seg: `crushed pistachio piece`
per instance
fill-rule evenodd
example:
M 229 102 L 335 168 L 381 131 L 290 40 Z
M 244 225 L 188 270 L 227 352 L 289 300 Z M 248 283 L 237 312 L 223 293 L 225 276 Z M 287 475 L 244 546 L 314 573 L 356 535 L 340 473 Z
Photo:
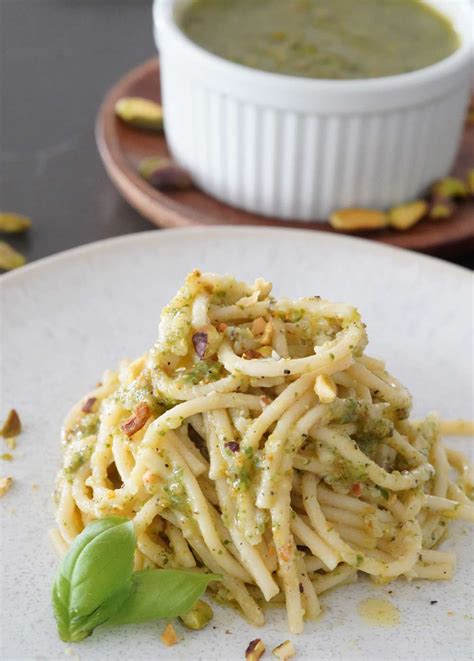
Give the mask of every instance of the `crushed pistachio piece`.
M 3 241 L 0 241 L 0 269 L 8 271 L 22 266 L 26 263 L 26 259 L 22 254 L 18 252 L 7 243 Z
M 248 646 L 245 652 L 245 657 L 247 661 L 258 661 L 265 651 L 265 647 L 261 639 L 258 638 L 251 641 Z
M 0 232 L 9 233 L 20 233 L 24 232 L 30 228 L 32 224 L 29 218 L 20 214 L 15 213 L 11 212 L 0 212 Z
M 296 652 L 293 644 L 291 640 L 286 640 L 272 650 L 273 654 L 282 661 L 286 661 L 291 658 L 295 656 Z
M 176 632 L 172 624 L 170 622 L 165 628 L 161 636 L 161 640 L 165 645 L 169 647 L 174 645 L 179 642 Z
M 131 416 L 124 421 L 120 426 L 120 428 L 128 437 L 132 437 L 136 433 L 143 428 L 151 414 L 150 408 L 147 404 L 142 402 L 137 407 Z
M 270 345 L 272 344 L 273 334 L 273 325 L 271 320 L 266 323 L 264 332 L 260 340 L 260 344 L 263 345 Z
M 379 229 L 385 227 L 388 222 L 388 217 L 386 213 L 374 209 L 354 208 L 335 210 L 330 216 L 330 223 L 333 228 L 338 230 L 353 231 Z
M 213 611 L 210 605 L 199 599 L 192 609 L 187 613 L 180 616 L 180 618 L 186 627 L 193 630 L 199 630 L 204 628 L 213 618 Z
M 236 301 L 235 305 L 244 308 L 250 307 L 256 304 L 259 299 L 260 291 L 256 289 L 251 295 L 242 297 Z
M 4 460 L 5 461 L 12 461 L 13 459 L 13 455 L 10 453 L 3 453 L 0 455 L 0 459 Z
M 448 198 L 448 199 L 463 198 L 467 196 L 468 191 L 465 182 L 455 177 L 446 177 L 434 183 L 432 187 L 432 193 L 435 197 Z
M 428 211 L 429 207 L 426 201 L 422 200 L 417 200 L 412 202 L 411 202 L 394 207 L 388 211 L 389 224 L 399 230 L 406 230 L 413 226 L 425 217 Z
M 321 374 L 316 377 L 314 390 L 320 401 L 322 404 L 333 402 L 337 395 L 337 387 L 333 379 L 327 375 Z
M 261 277 L 257 277 L 253 285 L 252 289 L 258 291 L 260 300 L 262 300 L 267 297 L 270 293 L 272 289 L 272 283 L 267 281 Z
M 266 324 L 267 323 L 263 317 L 258 317 L 253 321 L 251 329 L 254 336 L 262 335 L 263 334 L 265 330 Z
M 163 111 L 161 105 L 151 100 L 139 97 L 123 97 L 116 102 L 115 109 L 116 115 L 123 121 L 132 126 L 161 132 L 163 129 Z
M 0 431 L 0 435 L 6 438 L 10 438 L 18 436 L 21 432 L 21 422 L 18 414 L 15 409 L 11 409 L 8 414 L 6 419 Z
M 3 497 L 10 489 L 13 483 L 13 478 L 11 477 L 0 477 L 0 497 Z

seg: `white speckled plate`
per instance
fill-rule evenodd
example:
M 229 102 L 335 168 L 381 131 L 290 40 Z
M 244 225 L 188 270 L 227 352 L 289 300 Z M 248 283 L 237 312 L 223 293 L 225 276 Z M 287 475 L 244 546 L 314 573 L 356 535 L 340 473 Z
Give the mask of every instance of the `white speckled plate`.
M 14 488 L 1 500 L 1 659 L 64 659 L 68 647 L 57 638 L 50 602 L 50 592 L 56 561 L 47 533 L 53 524 L 51 493 L 60 458 L 59 430 L 65 411 L 99 379 L 103 369 L 116 365 L 122 356 L 136 357 L 155 340 L 160 310 L 193 267 L 231 273 L 248 280 L 260 275 L 273 279 L 276 295 L 319 294 L 358 305 L 368 325 L 371 355 L 385 356 L 389 367 L 413 392 L 417 416 L 435 408 L 445 417 L 472 416 L 472 279 L 468 271 L 433 259 L 356 239 L 285 229 L 217 228 L 142 233 L 87 246 L 39 262 L 0 279 L 1 311 L 1 414 L 14 405 L 19 411 L 24 424 L 13 463 L 1 462 L 0 473 L 14 476 Z M 458 525 L 444 546 L 458 552 L 458 569 L 453 582 L 399 582 L 380 588 L 365 580 L 323 596 L 324 613 L 318 622 L 307 624 L 304 635 L 292 636 L 300 659 L 472 659 L 472 602 L 473 592 L 472 537 L 464 525 Z M 164 648 L 159 639 L 162 623 L 97 630 L 91 638 L 73 647 L 82 660 L 131 659 L 242 659 L 247 642 L 259 635 L 269 650 L 288 637 L 283 612 L 271 611 L 265 629 L 254 630 L 231 611 L 217 608 L 213 626 L 196 634 L 180 629 L 184 639 L 175 648 Z M 357 615 L 357 603 L 368 597 L 390 600 L 400 610 L 401 624 L 388 629 L 370 626 Z M 452 440 L 461 447 L 469 447 L 469 441 Z

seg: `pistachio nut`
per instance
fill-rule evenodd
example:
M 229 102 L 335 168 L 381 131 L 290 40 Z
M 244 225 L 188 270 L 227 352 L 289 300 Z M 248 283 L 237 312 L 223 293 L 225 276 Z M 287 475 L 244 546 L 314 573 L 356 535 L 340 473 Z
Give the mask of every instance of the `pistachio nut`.
M 354 208 L 348 208 L 335 211 L 330 215 L 330 223 L 332 227 L 338 230 L 352 231 L 365 230 L 370 230 L 382 228 L 386 226 L 388 221 L 388 217 L 386 213 L 374 209 Z
M 21 421 L 17 412 L 15 409 L 11 409 L 8 414 L 0 430 L 0 435 L 6 438 L 10 438 L 18 436 L 21 432 Z
M 27 217 L 16 213 L 10 212 L 0 212 L 0 232 L 9 233 L 21 233 L 27 231 L 31 226 L 31 220 Z
M 202 600 L 198 600 L 192 609 L 186 614 L 179 616 L 185 626 L 190 629 L 197 630 L 203 629 L 213 618 L 213 611 L 210 605 Z
M 439 197 L 433 199 L 431 203 L 428 215 L 430 219 L 435 220 L 440 220 L 445 219 L 451 217 L 456 209 L 456 205 L 452 200 L 448 198 Z
M 23 266 L 26 262 L 25 257 L 15 250 L 6 242 L 0 241 L 0 269 L 7 270 L 11 270 Z
M 286 661 L 291 658 L 295 656 L 296 653 L 295 648 L 291 640 L 286 640 L 272 650 L 273 655 L 280 659 L 280 661 Z
M 152 185 L 159 190 L 185 190 L 191 188 L 193 185 L 191 178 L 187 172 L 178 166 L 170 159 L 166 157 L 149 157 L 140 162 L 138 169 L 140 175 Z
M 265 646 L 263 641 L 259 638 L 253 640 L 249 643 L 245 652 L 245 657 L 246 661 L 258 661 L 265 651 Z
M 116 102 L 115 109 L 115 113 L 121 120 L 130 125 L 135 127 L 157 131 L 163 131 L 163 113 L 161 105 L 151 100 L 139 97 L 123 97 Z
M 422 200 L 418 200 L 411 202 L 394 207 L 388 211 L 389 224 L 399 230 L 406 230 L 418 223 L 427 214 L 429 207 L 426 201 Z
M 468 192 L 465 182 L 455 177 L 446 177 L 434 183 L 432 187 L 432 195 L 436 198 L 444 198 L 453 199 L 466 197 Z

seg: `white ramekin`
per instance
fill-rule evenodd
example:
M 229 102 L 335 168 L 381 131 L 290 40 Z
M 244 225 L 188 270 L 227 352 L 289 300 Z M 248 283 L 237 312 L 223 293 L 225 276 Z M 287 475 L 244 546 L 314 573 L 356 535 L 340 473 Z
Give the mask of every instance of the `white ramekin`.
M 162 90 L 167 141 L 174 158 L 189 171 L 199 187 L 217 198 L 237 207 L 278 218 L 305 220 L 325 219 L 333 209 L 355 205 L 384 208 L 419 196 L 432 181 L 448 173 L 458 150 L 470 88 L 473 34 L 472 11 L 469 0 L 428 0 L 451 19 L 461 39 L 461 45 L 455 53 L 438 63 L 411 73 L 375 79 L 338 81 L 308 79 L 269 73 L 245 67 L 215 56 L 193 43 L 178 27 L 178 17 L 190 0 L 154 0 L 155 36 L 160 53 Z

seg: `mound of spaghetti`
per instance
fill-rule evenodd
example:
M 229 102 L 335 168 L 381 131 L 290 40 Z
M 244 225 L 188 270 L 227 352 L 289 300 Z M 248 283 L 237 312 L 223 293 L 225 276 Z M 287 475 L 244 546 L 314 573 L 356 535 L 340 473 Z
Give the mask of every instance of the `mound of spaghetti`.
M 411 399 L 408 391 L 385 370 L 384 363 L 365 354 L 366 332 L 356 308 L 315 297 L 293 301 L 271 297 L 271 284 L 259 278 L 252 286 L 227 277 L 194 271 L 161 315 L 158 343 L 144 356 L 105 374 L 102 382 L 70 411 L 63 430 L 64 462 L 56 487 L 58 541 L 64 550 L 90 521 L 114 514 L 133 518 L 137 537 L 136 567 L 182 567 L 221 573 L 224 581 L 210 585 L 217 599 L 237 605 L 251 623 L 262 625 L 264 602 L 285 602 L 290 631 L 301 632 L 304 619 L 314 619 L 320 611 L 319 595 L 333 586 L 355 581 L 359 571 L 382 583 L 403 575 L 406 579 L 448 579 L 453 575 L 455 555 L 433 549 L 445 533 L 449 518 L 473 519 L 474 474 L 462 453 L 445 448 L 440 439 L 441 425 L 434 414 L 419 422 L 409 422 Z

